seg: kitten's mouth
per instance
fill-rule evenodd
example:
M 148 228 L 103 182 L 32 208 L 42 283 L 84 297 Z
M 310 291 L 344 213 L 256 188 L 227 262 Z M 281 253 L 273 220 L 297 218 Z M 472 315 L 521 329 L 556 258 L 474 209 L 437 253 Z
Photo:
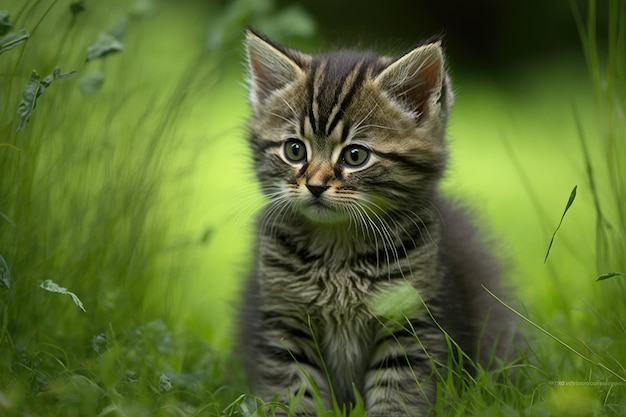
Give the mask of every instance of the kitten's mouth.
M 301 213 L 310 220 L 321 223 L 337 223 L 346 221 L 348 218 L 343 210 L 339 210 L 337 207 L 319 198 L 315 198 L 315 199 L 306 203 L 301 206 Z

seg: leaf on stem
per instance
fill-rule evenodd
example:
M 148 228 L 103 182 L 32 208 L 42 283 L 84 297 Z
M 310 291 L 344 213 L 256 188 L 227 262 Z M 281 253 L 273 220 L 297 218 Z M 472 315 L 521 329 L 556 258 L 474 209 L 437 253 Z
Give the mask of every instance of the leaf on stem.
M 0 39 L 0 54 L 13 48 L 17 46 L 29 38 L 30 36 L 29 32 L 25 29 L 22 29 L 16 32 L 12 32 L 1 38 Z
M 0 10 L 0 36 L 2 36 L 11 30 L 12 26 L 12 24 L 10 24 L 8 20 L 9 16 L 9 12 L 6 10 Z
M 124 50 L 124 46 L 119 40 L 112 36 L 108 34 L 103 33 L 99 35 L 98 40 L 87 48 L 87 55 L 86 60 L 88 61 L 106 56 L 110 54 L 120 52 Z
M 40 76 L 34 69 L 30 78 L 22 94 L 22 98 L 18 107 L 18 114 L 20 117 L 20 123 L 17 130 L 23 129 L 29 119 L 31 114 L 34 109 L 37 100 L 40 95 L 39 91 L 40 85 Z
M 575 186 L 572 191 L 570 195 L 567 203 L 563 213 L 557 227 L 554 232 L 549 243 L 549 244 L 544 260 L 544 264 L 547 260 L 556 235 L 562 224 L 564 218 L 567 212 L 573 203 L 576 196 L 577 186 Z
M 34 69 L 23 92 L 21 101 L 18 107 L 18 114 L 20 117 L 20 123 L 17 129 L 19 131 L 25 127 L 37 103 L 37 101 L 54 80 L 58 80 L 67 78 L 75 74 L 76 70 L 69 73 L 61 74 L 59 67 L 55 67 L 52 73 L 41 80 L 39 75 Z
M 41 283 L 40 286 L 43 289 L 50 292 L 58 293 L 70 296 L 76 305 L 84 312 L 86 312 L 82 302 L 74 293 L 69 291 L 65 288 L 60 286 L 53 281 L 49 279 Z

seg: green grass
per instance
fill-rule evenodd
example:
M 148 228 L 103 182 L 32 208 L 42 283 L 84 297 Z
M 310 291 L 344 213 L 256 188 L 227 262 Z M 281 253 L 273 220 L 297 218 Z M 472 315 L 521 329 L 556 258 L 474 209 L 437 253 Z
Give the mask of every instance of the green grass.
M 237 36 L 244 21 L 254 15 L 261 25 L 279 12 L 239 0 L 223 11 L 188 1 L 183 8 L 163 0 L 154 14 L 123 1 L 85 3 L 87 10 L 73 17 L 64 2 L 33 0 L 10 5 L 10 19 L 15 31 L 26 28 L 31 36 L 25 43 L 0 54 L 0 249 L 2 278 L 10 277 L 10 290 L 0 281 L 0 415 L 91 416 L 180 416 L 247 415 L 258 406 L 260 415 L 271 415 L 277 404 L 264 404 L 246 394 L 243 379 L 230 358 L 237 294 L 250 262 L 253 215 L 261 203 L 248 162 L 244 123 L 248 112 Z M 626 413 L 626 279 L 620 274 L 596 283 L 596 277 L 608 272 L 626 272 L 626 167 L 624 104 L 626 96 L 626 13 L 623 2 L 613 0 L 606 46 L 594 38 L 594 6 L 577 14 L 589 73 L 580 59 L 564 57 L 538 61 L 499 80 L 456 75 L 457 98 L 449 130 L 453 158 L 445 189 L 468 200 L 495 237 L 502 257 L 511 263 L 506 282 L 515 288 L 513 304 L 520 313 L 530 350 L 513 375 L 505 362 L 497 372 L 482 372 L 461 385 L 453 372 L 440 382 L 438 402 L 432 406 L 438 415 L 621 415 Z M 63 73 L 78 71 L 71 78 L 54 80 L 38 101 L 27 124 L 19 131 L 17 109 L 33 68 L 44 78 L 58 65 Z M 125 27 L 124 50 L 85 63 L 86 50 L 102 33 Z M 91 95 L 81 91 L 81 79 L 90 72 L 104 74 L 104 85 Z M 87 312 L 83 312 L 67 295 L 44 291 L 39 285 L 48 279 L 78 296 Z M 578 194 L 564 218 L 545 264 L 546 251 L 574 185 Z M 207 22 L 222 22 L 209 28 L 211 51 L 205 49 Z

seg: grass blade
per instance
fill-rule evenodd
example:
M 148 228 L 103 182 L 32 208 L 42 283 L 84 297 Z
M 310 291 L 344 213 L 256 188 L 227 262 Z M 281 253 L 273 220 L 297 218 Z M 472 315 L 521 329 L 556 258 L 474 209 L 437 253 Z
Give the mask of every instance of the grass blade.
M 556 235 L 562 224 L 564 218 L 567 212 L 572 205 L 576 197 L 577 187 L 576 185 L 572 191 L 560 220 L 552 236 L 544 259 L 544 264 L 547 260 Z
M 5 285 L 7 289 L 11 289 L 11 278 L 8 266 L 6 262 L 2 256 L 0 254 L 0 282 L 1 282 Z
M 626 275 L 625 273 L 617 272 L 606 272 L 608 273 L 601 274 L 596 280 L 596 281 L 600 281 L 604 280 L 618 276 L 621 276 L 626 277 Z
M 584 361 L 592 365 L 597 366 L 615 377 L 620 381 L 626 383 L 626 376 L 622 376 L 616 371 L 608 367 L 601 362 L 593 360 L 577 350 L 555 335 L 546 329 L 519 312 L 496 295 L 483 285 L 481 285 L 484 290 L 503 306 L 522 320 L 552 339 Z

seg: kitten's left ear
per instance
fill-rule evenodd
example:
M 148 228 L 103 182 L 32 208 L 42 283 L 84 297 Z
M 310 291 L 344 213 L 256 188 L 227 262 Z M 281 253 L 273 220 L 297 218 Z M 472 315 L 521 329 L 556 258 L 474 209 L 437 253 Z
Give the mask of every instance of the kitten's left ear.
M 309 57 L 301 52 L 284 47 L 276 43 L 265 36 L 249 28 L 246 32 L 246 46 L 250 76 L 250 101 L 256 111 L 268 96 L 290 84 L 303 74 L 303 67 L 308 64 Z
M 444 59 L 440 41 L 416 48 L 394 61 L 377 76 L 375 80 L 379 87 L 406 106 L 408 110 L 414 113 L 417 120 L 422 120 L 426 117 L 439 114 L 445 120 L 453 98 L 448 77 L 444 68 Z

